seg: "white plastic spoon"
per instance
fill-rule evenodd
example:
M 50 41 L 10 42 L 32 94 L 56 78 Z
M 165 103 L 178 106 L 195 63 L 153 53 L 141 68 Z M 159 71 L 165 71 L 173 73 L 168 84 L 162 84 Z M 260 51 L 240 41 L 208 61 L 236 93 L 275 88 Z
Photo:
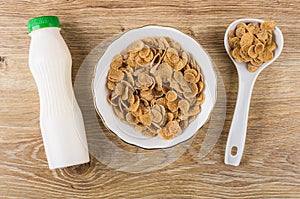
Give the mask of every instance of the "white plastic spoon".
M 255 82 L 260 72 L 268 66 L 277 59 L 281 52 L 283 48 L 283 44 L 284 42 L 282 33 L 277 26 L 274 31 L 274 36 L 277 47 L 275 50 L 273 59 L 271 61 L 263 63 L 256 72 L 249 72 L 245 63 L 236 62 L 230 53 L 230 47 L 228 43 L 228 35 L 230 30 L 234 30 L 237 24 L 241 22 L 247 23 L 252 22 L 256 22 L 261 23 L 265 21 L 258 19 L 240 19 L 231 23 L 227 29 L 224 38 L 224 43 L 227 53 L 235 65 L 238 73 L 238 79 L 239 83 L 238 94 L 235 109 L 229 133 L 226 147 L 225 158 L 224 162 L 229 165 L 238 166 L 241 160 L 244 148 L 245 143 L 247 126 L 249 109 L 252 91 Z M 233 154 L 234 150 L 237 153 Z

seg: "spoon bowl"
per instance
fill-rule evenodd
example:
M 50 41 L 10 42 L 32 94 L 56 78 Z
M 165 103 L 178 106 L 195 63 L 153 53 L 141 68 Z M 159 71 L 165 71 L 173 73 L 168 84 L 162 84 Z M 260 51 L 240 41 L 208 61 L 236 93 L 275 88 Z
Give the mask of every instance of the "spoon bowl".
M 238 94 L 234 113 L 228 137 L 225 154 L 225 158 L 224 162 L 229 165 L 238 166 L 241 160 L 244 148 L 246 136 L 248 117 L 249 108 L 250 104 L 251 96 L 254 84 L 260 72 L 268 66 L 278 58 L 282 51 L 283 47 L 284 41 L 282 33 L 277 26 L 273 32 L 273 36 L 277 46 L 274 52 L 274 56 L 272 60 L 265 62 L 254 72 L 248 71 L 246 63 L 242 62 L 238 62 L 231 56 L 229 43 L 228 42 L 228 35 L 230 30 L 234 30 L 238 24 L 242 22 L 246 23 L 255 22 L 260 23 L 264 22 L 264 20 L 247 18 L 248 19 L 239 19 L 231 23 L 228 27 L 225 33 L 224 40 L 224 45 L 227 53 L 235 65 L 238 73 L 238 79 L 239 83 Z

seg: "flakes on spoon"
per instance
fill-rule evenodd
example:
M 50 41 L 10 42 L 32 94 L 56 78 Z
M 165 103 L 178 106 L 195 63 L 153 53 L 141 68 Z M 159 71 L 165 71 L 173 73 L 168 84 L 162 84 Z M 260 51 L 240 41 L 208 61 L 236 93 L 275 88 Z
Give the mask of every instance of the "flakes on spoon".
M 263 63 L 271 60 L 274 56 L 274 51 L 277 46 L 274 40 L 273 34 L 273 30 L 274 30 L 276 26 L 275 22 L 271 21 L 267 21 L 260 24 L 252 22 L 247 24 L 242 22 L 237 25 L 235 30 L 230 30 L 228 37 L 228 42 L 231 49 L 231 54 L 234 59 L 238 62 L 243 62 L 247 64 L 247 69 L 251 72 L 255 72 Z

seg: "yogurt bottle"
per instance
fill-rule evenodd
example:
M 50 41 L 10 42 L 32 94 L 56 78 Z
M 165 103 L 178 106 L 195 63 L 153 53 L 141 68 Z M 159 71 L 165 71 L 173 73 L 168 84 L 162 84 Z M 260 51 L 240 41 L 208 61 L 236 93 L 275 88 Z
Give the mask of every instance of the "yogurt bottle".
M 63 38 L 60 33 L 60 24 L 58 18 L 54 16 L 43 16 L 31 19 L 28 23 L 28 31 L 31 38 L 29 53 L 29 66 L 37 85 L 40 99 L 40 126 L 49 167 L 51 169 L 60 168 L 89 162 L 89 156 L 85 130 L 82 114 L 75 97 L 72 85 L 71 74 L 72 61 L 70 52 Z

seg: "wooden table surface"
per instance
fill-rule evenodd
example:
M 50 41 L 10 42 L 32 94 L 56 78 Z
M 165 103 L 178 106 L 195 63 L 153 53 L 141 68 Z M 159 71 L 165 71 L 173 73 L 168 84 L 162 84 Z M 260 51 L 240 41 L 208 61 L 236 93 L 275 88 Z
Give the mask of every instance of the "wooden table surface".
M 0 5 L 0 54 L 1 58 L 0 75 L 0 197 L 9 198 L 182 198 L 300 198 L 300 54 L 300 2 L 291 0 L 251 1 L 198 1 L 177 0 L 170 2 L 156 0 L 148 1 L 139 1 L 127 0 L 123 1 L 63 0 L 55 1 L 1 0 Z M 159 170 L 134 174 L 110 168 L 91 155 L 91 163 L 52 171 L 48 169 L 39 126 L 39 99 L 36 85 L 28 66 L 28 48 L 31 40 L 27 33 L 27 20 L 40 15 L 58 15 L 62 25 L 62 34 L 73 56 L 73 82 L 83 60 L 93 48 L 103 40 L 131 29 L 150 24 L 154 24 L 174 27 L 185 33 L 194 37 L 209 53 L 221 74 L 227 94 L 227 108 L 226 119 L 222 133 L 212 151 L 200 162 L 194 159 L 189 149 L 173 163 Z M 271 66 L 264 70 L 258 78 L 253 92 L 249 116 L 248 131 L 245 150 L 241 165 L 238 167 L 228 166 L 223 163 L 226 142 L 237 95 L 237 73 L 223 46 L 223 38 L 226 27 L 234 20 L 249 17 L 275 21 L 284 33 L 285 42 L 282 54 Z

